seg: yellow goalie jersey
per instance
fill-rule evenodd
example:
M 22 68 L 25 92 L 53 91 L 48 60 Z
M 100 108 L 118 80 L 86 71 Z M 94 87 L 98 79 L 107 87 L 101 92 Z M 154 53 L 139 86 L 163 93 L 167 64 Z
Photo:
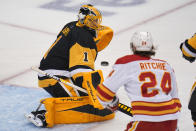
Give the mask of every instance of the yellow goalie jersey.
M 73 83 L 79 86 L 81 86 L 81 81 L 76 79 L 81 76 L 77 75 L 81 72 L 86 72 L 93 71 L 94 69 L 94 63 L 96 59 L 98 52 L 102 50 L 107 47 L 111 40 L 113 36 L 113 30 L 110 28 L 106 26 L 101 26 L 101 27 L 98 31 L 92 30 L 87 29 L 86 27 L 81 27 L 76 21 L 67 24 L 61 31 L 57 37 L 56 41 L 54 42 L 45 54 L 43 58 L 40 63 L 40 69 L 43 70 L 48 73 L 59 77 L 67 80 L 67 78 L 73 78 Z M 60 86 L 58 82 L 57 84 L 57 81 L 40 74 L 39 75 L 39 87 L 43 88 L 48 92 L 54 97 L 64 97 L 69 96 L 64 90 L 58 91 L 55 90 Z M 72 96 L 76 96 L 77 91 L 76 93 L 71 87 L 67 87 L 70 92 Z M 81 96 L 86 95 L 79 91 L 78 91 Z M 51 86 L 55 87 L 57 88 L 51 88 Z
M 184 58 L 190 62 L 194 62 L 196 57 L 196 32 L 193 37 L 189 39 L 185 40 L 185 42 L 183 42 L 180 46 L 180 48 L 182 52 Z

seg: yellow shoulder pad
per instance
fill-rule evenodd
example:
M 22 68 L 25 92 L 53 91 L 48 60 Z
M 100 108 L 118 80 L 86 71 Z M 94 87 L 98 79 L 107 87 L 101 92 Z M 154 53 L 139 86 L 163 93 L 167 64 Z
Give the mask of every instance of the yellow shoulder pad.
M 101 51 L 108 46 L 113 37 L 113 30 L 109 27 L 105 26 L 101 26 L 103 27 L 98 31 L 98 36 L 94 39 L 96 43 L 98 53 L 100 51 Z

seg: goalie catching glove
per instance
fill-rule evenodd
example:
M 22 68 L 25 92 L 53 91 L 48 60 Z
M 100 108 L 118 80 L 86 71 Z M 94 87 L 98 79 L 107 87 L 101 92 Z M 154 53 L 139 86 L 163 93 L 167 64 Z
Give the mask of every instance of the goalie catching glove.
M 181 42 L 180 49 L 181 49 L 183 58 L 184 58 L 190 62 L 191 62 L 191 63 L 195 61 L 196 57 L 196 34 L 194 34 L 194 36 L 189 39 L 185 40 L 182 44 Z
M 181 43 L 180 48 L 181 49 L 183 58 L 191 63 L 195 61 L 195 57 L 190 56 L 186 53 L 185 52 L 183 49 L 183 44 L 184 46 L 186 41 L 187 43 L 187 39 L 184 43 Z
M 94 39 L 96 42 L 97 51 L 99 52 L 106 48 L 109 44 L 113 37 L 113 31 L 110 27 L 106 26 L 101 26 L 101 28 L 99 29 L 97 37 Z

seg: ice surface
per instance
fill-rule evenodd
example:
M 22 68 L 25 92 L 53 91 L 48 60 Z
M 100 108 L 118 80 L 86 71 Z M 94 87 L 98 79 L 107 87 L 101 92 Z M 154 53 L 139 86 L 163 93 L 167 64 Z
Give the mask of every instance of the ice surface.
M 119 1 L 115 0 L 86 0 L 82 1 L 76 0 L 41 0 L 37 1 L 33 0 L 5 0 L 0 2 L 0 34 L 1 38 L 0 49 L 0 114 L 0 131 L 35 131 L 39 130 L 23 118 L 24 113 L 35 109 L 38 105 L 40 99 L 48 96 L 46 92 L 37 88 L 37 73 L 30 70 L 31 66 L 39 65 L 39 62 L 45 52 L 55 40 L 57 34 L 66 23 L 77 19 L 77 9 L 81 4 L 90 2 L 103 11 L 103 25 L 109 25 L 114 31 L 114 36 L 109 46 L 98 55 L 96 62 L 96 69 L 102 69 L 105 77 L 107 76 L 113 64 L 117 58 L 130 53 L 129 43 L 132 33 L 136 31 L 148 31 L 152 33 L 155 43 L 159 46 L 155 58 L 166 60 L 171 64 L 175 71 L 178 84 L 179 96 L 182 102 L 182 114 L 179 121 L 180 131 L 193 131 L 192 122 L 190 112 L 187 107 L 191 88 L 196 76 L 195 63 L 191 64 L 182 58 L 179 48 L 180 43 L 194 34 L 196 25 L 196 0 L 123 0 Z M 115 131 L 124 130 L 131 118 L 117 111 L 115 119 L 110 121 L 98 123 L 69 125 L 58 125 L 51 129 L 38 129 L 40 130 L 46 130 L 87 131 L 106 131 L 111 130 Z M 122 103 L 129 105 L 129 101 L 122 87 L 117 93 Z M 108 61 L 110 64 L 106 67 L 99 66 L 101 61 Z

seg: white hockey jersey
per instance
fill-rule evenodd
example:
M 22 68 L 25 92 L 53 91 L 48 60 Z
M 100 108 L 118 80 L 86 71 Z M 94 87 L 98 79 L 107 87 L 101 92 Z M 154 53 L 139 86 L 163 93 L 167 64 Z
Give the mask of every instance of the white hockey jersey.
M 161 121 L 178 119 L 181 105 L 178 96 L 178 92 L 177 88 L 175 75 L 173 70 L 167 62 L 162 60 L 153 59 L 136 55 L 127 55 L 117 60 L 114 66 L 113 65 L 113 70 L 103 83 L 97 87 L 98 96 L 102 102 L 112 101 L 111 100 L 120 87 L 124 86 L 125 90 L 130 98 L 132 110 L 133 117 L 135 121 Z

